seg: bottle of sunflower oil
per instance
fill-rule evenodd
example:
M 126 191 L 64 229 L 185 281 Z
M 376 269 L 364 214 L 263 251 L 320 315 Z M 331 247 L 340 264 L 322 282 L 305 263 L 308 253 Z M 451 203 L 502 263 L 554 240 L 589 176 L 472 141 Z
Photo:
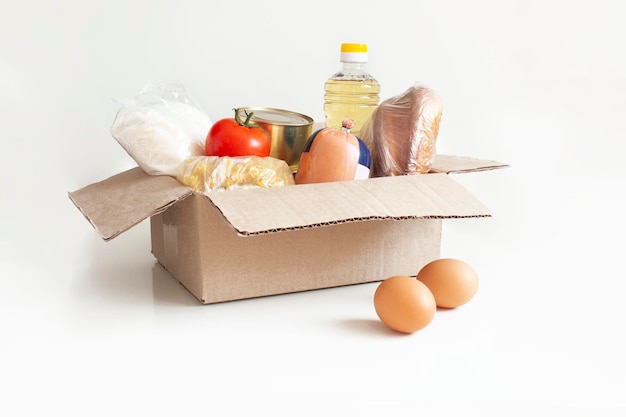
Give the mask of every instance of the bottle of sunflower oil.
M 342 68 L 325 82 L 324 109 L 326 127 L 341 128 L 343 120 L 347 117 L 353 120 L 355 124 L 351 131 L 354 135 L 358 135 L 361 128 L 379 103 L 380 97 L 380 86 L 377 80 L 367 72 L 368 53 L 367 44 L 342 43 L 340 58 Z

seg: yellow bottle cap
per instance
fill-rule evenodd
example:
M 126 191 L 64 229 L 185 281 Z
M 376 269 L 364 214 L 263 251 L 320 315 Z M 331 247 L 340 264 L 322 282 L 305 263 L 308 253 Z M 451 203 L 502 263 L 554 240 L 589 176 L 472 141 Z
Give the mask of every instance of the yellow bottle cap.
M 367 62 L 368 58 L 367 44 L 349 43 L 341 43 L 341 49 L 340 60 L 343 62 L 350 62 L 363 63 Z
M 349 43 L 348 43 L 342 43 L 341 46 L 341 52 L 360 53 L 368 53 L 367 44 Z

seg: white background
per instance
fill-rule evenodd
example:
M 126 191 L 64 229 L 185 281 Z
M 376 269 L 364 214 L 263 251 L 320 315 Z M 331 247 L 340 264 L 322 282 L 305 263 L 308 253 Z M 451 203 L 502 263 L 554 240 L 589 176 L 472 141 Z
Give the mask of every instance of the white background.
M 623 16 L 616 1 L 321 1 L 306 3 L 287 1 L 28 1 L 5 3 L 0 18 L 0 131 L 2 138 L 0 239 L 0 414 L 14 416 L 205 415 L 374 415 L 623 416 L 626 412 L 624 257 L 624 187 L 623 154 L 626 77 Z M 265 106 L 289 109 L 322 119 L 322 82 L 337 70 L 340 42 L 366 42 L 370 48 L 369 70 L 381 83 L 383 99 L 403 91 L 416 81 L 437 89 L 445 104 L 438 144 L 440 152 L 498 160 L 512 165 L 506 170 L 454 176 L 493 210 L 491 219 L 445 221 L 441 256 L 461 258 L 477 269 L 482 283 L 474 300 L 458 309 L 438 312 L 430 326 L 409 336 L 395 334 L 378 320 L 373 307 L 374 284 L 202 306 L 158 266 L 150 253 L 148 221 L 105 244 L 67 198 L 67 193 L 135 165 L 109 133 L 119 102 L 135 95 L 150 81 L 181 81 L 214 121 L 231 115 L 233 106 Z

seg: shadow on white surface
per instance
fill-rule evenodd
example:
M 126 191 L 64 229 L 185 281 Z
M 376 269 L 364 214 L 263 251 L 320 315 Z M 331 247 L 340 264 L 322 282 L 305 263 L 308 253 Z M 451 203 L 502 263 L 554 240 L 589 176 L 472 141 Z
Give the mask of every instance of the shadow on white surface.
M 342 320 L 338 320 L 338 325 L 343 329 L 357 334 L 366 335 L 381 335 L 389 337 L 405 337 L 410 335 L 394 331 L 383 324 L 381 321 L 373 319 L 346 319 Z
M 91 300 L 100 302 L 111 305 L 141 305 L 150 302 L 151 293 L 147 284 L 149 284 L 149 276 L 145 267 L 145 263 L 109 263 L 103 258 L 95 257 L 94 261 L 88 269 L 83 273 L 79 284 L 82 296 Z
M 155 304 L 166 305 L 184 305 L 189 306 L 202 305 L 187 289 L 156 261 L 155 262 L 152 268 L 152 281 L 153 295 Z
M 109 304 L 130 306 L 155 305 L 198 305 L 197 300 L 172 276 L 155 260 L 150 251 L 149 229 L 146 225 L 142 224 L 109 242 L 95 242 L 91 251 L 91 260 L 79 279 L 81 295 Z

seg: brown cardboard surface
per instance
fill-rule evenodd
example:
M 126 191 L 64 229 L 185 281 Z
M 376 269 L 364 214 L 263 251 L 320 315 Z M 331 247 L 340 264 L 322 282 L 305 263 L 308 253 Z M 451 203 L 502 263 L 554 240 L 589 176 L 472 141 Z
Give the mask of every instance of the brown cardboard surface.
M 166 209 L 177 201 L 186 197 L 193 192 L 170 176 L 149 176 L 141 168 L 137 167 L 97 183 L 92 184 L 73 192 L 68 193 L 69 197 L 106 242 L 149 217 Z
M 138 167 L 67 194 L 104 240 L 108 241 L 148 217 L 151 222 L 152 252 L 159 263 L 204 304 L 377 281 L 393 275 L 415 275 L 423 265 L 439 256 L 443 218 L 489 216 L 488 210 L 468 191 L 444 173 L 434 173 L 331 183 L 302 185 L 264 189 L 236 190 L 198 194 L 169 176 L 150 176 Z M 469 172 L 506 166 L 490 161 L 439 155 L 433 169 L 445 172 Z
M 509 165 L 491 160 L 480 159 L 462 156 L 458 156 L 441 154 L 436 154 L 431 167 L 430 172 L 439 173 L 465 173 L 481 171 L 507 167 Z
M 357 221 L 386 219 L 399 220 L 421 218 L 480 217 L 489 216 L 489 211 L 470 193 L 446 174 L 429 174 L 395 177 L 385 177 L 363 180 L 301 185 L 268 189 L 236 190 L 227 193 L 221 192 L 210 193 L 209 197 L 238 232 L 244 235 L 263 233 Z
M 378 178 L 338 183 L 310 184 L 269 189 L 235 190 L 211 194 L 212 200 L 241 234 L 258 234 L 304 227 L 312 227 L 350 221 L 361 221 L 371 219 L 435 218 L 489 216 L 489 211 L 467 191 L 440 172 L 470 172 L 507 166 L 493 161 L 446 155 L 437 155 L 433 165 L 433 174 Z M 106 242 L 140 222 L 164 210 L 193 193 L 190 189 L 172 177 L 147 175 L 139 166 L 125 172 L 69 193 L 69 197 Z
M 290 230 L 284 232 L 243 236 L 237 233 L 224 218 L 218 209 L 199 194 L 195 194 L 162 213 L 151 218 L 152 251 L 159 263 L 175 277 L 202 303 L 212 303 L 378 281 L 395 274 L 415 275 L 423 265 L 439 256 L 442 219 L 382 220 L 336 224 L 323 227 Z

